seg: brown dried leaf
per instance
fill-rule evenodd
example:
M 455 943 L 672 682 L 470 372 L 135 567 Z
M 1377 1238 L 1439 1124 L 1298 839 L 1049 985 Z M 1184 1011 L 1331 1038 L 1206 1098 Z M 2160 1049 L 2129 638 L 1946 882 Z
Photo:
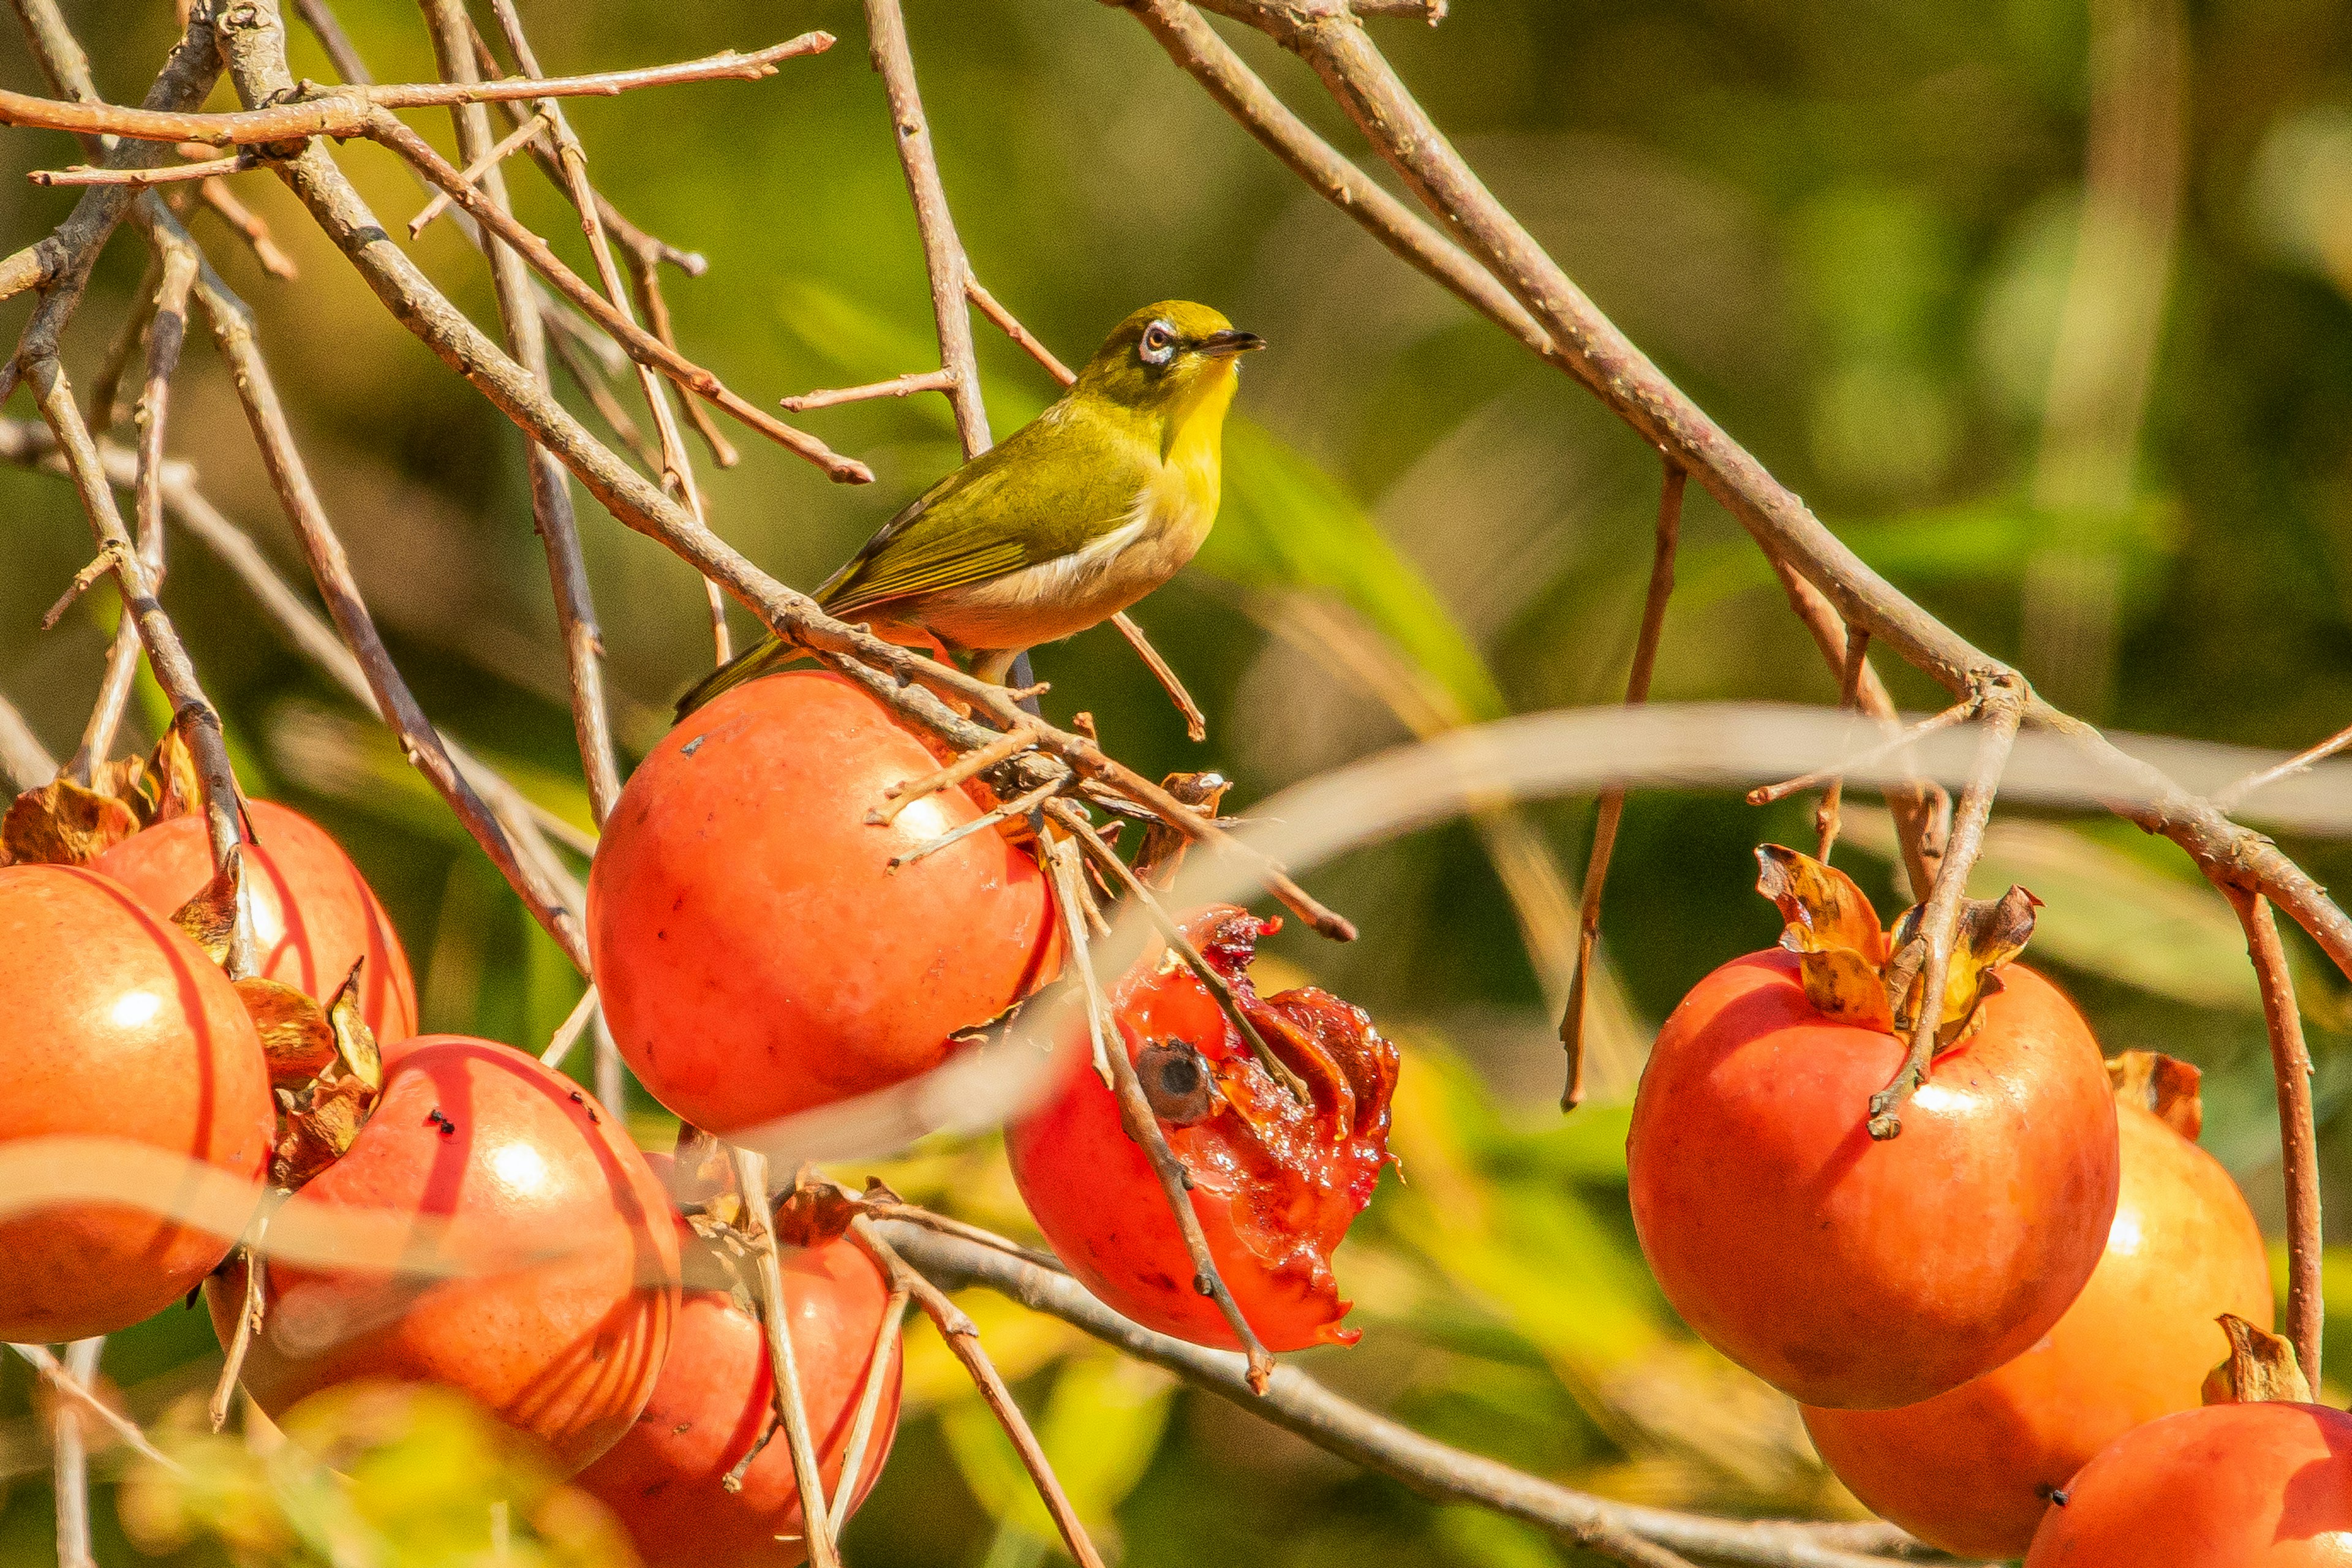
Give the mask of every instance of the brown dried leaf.
M 138 814 L 122 801 L 62 776 L 47 784 L 16 796 L 0 820 L 0 849 L 9 863 L 84 865 L 137 832 L 142 826 Z
M 126 757 L 95 764 L 92 769 L 91 788 L 112 796 L 140 815 L 142 823 L 150 822 L 151 792 L 145 787 L 150 770 L 149 760 L 142 757 Z
M 218 871 L 195 895 L 173 914 L 171 921 L 194 940 L 216 964 L 227 965 L 236 921 L 236 895 L 241 857 L 233 848 L 228 866 Z
M 1769 844 L 1758 847 L 1759 891 L 1774 901 L 1786 921 L 1780 946 L 1799 955 L 1807 998 L 1823 1013 L 1865 1028 L 1885 1029 L 1891 1026 L 1884 972 L 1888 953 L 1887 938 L 1866 895 L 1843 871 L 1798 851 Z
M 258 1030 L 274 1086 L 297 1087 L 311 1082 L 336 1059 L 336 1037 L 326 1011 L 313 999 L 291 985 L 257 975 L 235 981 L 235 989 Z
M 2040 900 L 2021 887 L 2013 886 L 1999 900 L 1964 900 L 1958 915 L 1938 1021 L 1938 1047 L 1946 1048 L 1974 1030 L 1980 1003 L 2001 987 L 1998 970 L 2017 957 L 2031 938 Z M 1898 954 L 1916 942 L 1925 906 L 1914 905 L 1898 921 L 1891 939 Z M 1919 982 L 1916 978 L 1905 988 L 1904 1001 L 1895 1013 L 1898 1028 L 1909 1029 L 1918 1004 Z
M 2232 1313 L 2223 1313 L 2216 1320 L 2231 1341 L 2231 1355 L 2210 1373 L 2201 1386 L 2202 1402 L 2207 1405 L 2266 1402 L 2311 1403 L 2312 1394 L 2293 1346 L 2286 1339 L 2260 1329 Z
M 353 965 L 326 1012 L 334 1056 L 340 1061 L 345 1072 L 373 1090 L 380 1090 L 383 1079 L 379 1043 L 361 1013 L 359 981 L 365 960 L 363 954 Z
M 2200 1135 L 2202 1120 L 2200 1069 L 2192 1065 L 2157 1052 L 2125 1051 L 2106 1063 L 2112 1089 L 2120 1102 L 2146 1110 L 2193 1142 Z
M 739 1212 L 734 1203 L 734 1177 L 730 1157 L 725 1145 L 715 1136 L 689 1123 L 681 1123 L 674 1149 L 670 1183 L 673 1197 L 682 1205 L 714 1209 L 724 1201 L 730 1224 Z
M 147 762 L 142 791 L 149 804 L 145 816 L 151 824 L 165 821 L 200 809 L 203 787 L 194 755 L 176 725 L 166 729 Z
M 1180 829 L 1156 819 L 1149 823 L 1131 867 L 1138 878 L 1147 885 L 1163 890 L 1171 887 L 1192 839 Z M 1196 808 L 1213 820 L 1232 783 L 1215 772 L 1172 773 L 1163 777 L 1162 787 L 1183 804 Z
M 354 1078 L 343 1077 L 317 1087 L 307 1107 L 289 1110 L 272 1163 L 272 1184 L 289 1190 L 298 1188 L 348 1152 L 378 1097 L 378 1091 Z

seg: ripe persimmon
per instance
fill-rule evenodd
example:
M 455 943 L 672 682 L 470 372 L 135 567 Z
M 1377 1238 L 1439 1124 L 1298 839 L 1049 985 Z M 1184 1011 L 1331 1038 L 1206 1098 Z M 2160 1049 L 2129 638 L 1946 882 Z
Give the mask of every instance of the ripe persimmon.
M 1962 1557 L 2004 1559 L 2022 1555 L 2050 1503 L 2084 1463 L 2123 1433 L 2165 1415 L 2197 1407 L 2205 1374 L 2231 1348 L 2215 1318 L 2226 1311 L 2267 1329 L 2274 1308 L 2263 1235 L 2229 1173 L 2193 1142 L 2200 1123 L 2194 1068 L 2145 1053 L 2128 1053 L 2109 1065 L 2117 1080 L 2122 1184 L 2106 1249 L 2085 1287 L 2049 1333 L 2016 1359 L 1941 1395 L 1914 1405 L 1882 1411 L 1806 1409 L 1803 1419 L 1823 1460 L 1872 1510 L 1934 1545 Z
M 618 1441 L 646 1404 L 660 1369 L 678 1305 L 679 1257 L 668 1198 L 620 1124 L 567 1079 L 508 1046 L 457 1036 L 425 1036 L 385 1047 L 383 1090 L 346 1151 L 305 1183 L 270 1222 L 278 1232 L 346 1217 L 367 1228 L 371 1253 L 339 1267 L 271 1261 L 265 1272 L 265 1317 L 243 1366 L 243 1385 L 272 1417 L 321 1389 L 365 1381 L 430 1382 L 455 1388 L 546 1445 L 560 1464 L 575 1470 Z M 205 1285 L 215 1328 L 226 1346 L 233 1337 L 246 1295 L 241 1260 Z
M 936 792 L 907 805 L 887 826 L 867 820 L 890 788 L 936 771 L 943 759 L 873 699 L 836 675 L 792 670 L 740 685 L 688 716 L 639 765 L 606 825 L 589 882 L 588 930 L 603 1007 L 625 1059 L 649 1091 L 690 1124 L 723 1134 L 907 1079 L 944 1060 L 955 1031 L 985 1024 L 1028 993 L 1046 973 L 1054 947 L 1053 904 L 1034 860 L 1000 832 L 984 829 L 893 868 L 892 861 L 977 818 L 993 801 L 976 783 Z
M 2081 1016 L 2056 986 L 2011 960 L 2032 925 L 2030 896 L 1969 906 L 1939 1015 L 1940 1048 L 1902 1113 L 1899 1136 L 1874 1140 L 1868 1103 L 1906 1058 L 1885 986 L 1891 945 L 1861 890 L 1841 873 L 1799 854 L 1768 846 L 1761 886 L 1789 918 L 1782 948 L 1738 958 L 1702 980 L 1664 1023 L 1641 1081 L 1627 1142 L 1631 1205 L 1641 1246 L 1666 1296 L 1692 1328 L 1724 1353 L 1807 1405 L 1883 1409 L 1930 1398 L 2020 1355 L 2051 1329 L 2090 1276 L 2106 1242 L 2119 1181 L 2115 1106 L 2098 1049 Z
M 52 1137 L 129 1140 L 249 1182 L 257 1203 L 276 1127 L 268 1067 L 255 1026 L 226 975 L 186 934 L 143 907 L 129 889 L 89 869 L 39 863 L 0 868 L 0 1146 Z M 100 1203 L 72 1203 L 0 1218 L 0 1251 L 8 1280 L 0 1293 L 0 1341 L 61 1342 L 121 1330 L 172 1304 L 203 1280 L 234 1244 L 242 1215 L 223 1231 L 198 1227 L 146 1210 Z

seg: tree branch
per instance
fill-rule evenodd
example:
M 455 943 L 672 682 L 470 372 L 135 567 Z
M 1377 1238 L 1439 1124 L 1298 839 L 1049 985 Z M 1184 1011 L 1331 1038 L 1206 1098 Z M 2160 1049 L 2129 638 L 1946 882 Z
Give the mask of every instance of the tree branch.
M 2324 1331 L 2321 1190 L 2312 1089 L 2312 1067 L 2286 955 L 2266 899 L 2238 889 L 2227 889 L 2245 931 L 2249 955 L 2256 972 L 2272 1051 L 2281 1138 L 2289 1252 L 2288 1332 L 2307 1381 L 2317 1390 Z

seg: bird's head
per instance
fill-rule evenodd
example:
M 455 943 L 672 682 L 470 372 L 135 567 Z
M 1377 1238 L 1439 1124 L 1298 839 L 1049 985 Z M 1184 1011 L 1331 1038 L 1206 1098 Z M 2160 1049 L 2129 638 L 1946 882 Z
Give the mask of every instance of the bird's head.
M 1212 308 L 1188 301 L 1168 300 L 1143 307 L 1120 322 L 1081 372 L 1073 392 L 1079 395 L 1098 398 L 1133 413 L 1178 424 L 1192 411 L 1213 405 L 1220 415 L 1232 394 L 1237 356 L 1266 345 L 1256 333 L 1234 330 L 1225 317 Z

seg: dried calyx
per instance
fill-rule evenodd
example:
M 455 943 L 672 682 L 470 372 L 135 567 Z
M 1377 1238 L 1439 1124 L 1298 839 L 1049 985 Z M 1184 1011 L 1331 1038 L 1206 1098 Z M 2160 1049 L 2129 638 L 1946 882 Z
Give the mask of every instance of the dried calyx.
M 2223 1313 L 2216 1320 L 2231 1342 L 2230 1355 L 2207 1376 L 2202 1386 L 2202 1402 L 2207 1405 L 2271 1402 L 2310 1404 L 2313 1394 L 2291 1342 L 2271 1333 L 2231 1313 Z
M 294 988 L 272 981 L 250 979 L 237 983 L 239 994 L 261 1028 L 280 1113 L 280 1134 L 272 1160 L 272 1184 L 289 1190 L 299 1187 L 348 1152 L 382 1093 L 383 1069 L 377 1041 L 361 1014 L 359 984 L 364 959 L 356 963 L 326 1008 Z M 324 1060 L 306 1073 L 304 1067 L 324 1045 Z
M 0 864 L 84 865 L 144 828 L 195 810 L 201 795 L 193 757 L 176 730 L 170 730 L 148 756 L 126 758 L 96 766 L 87 785 L 61 773 L 48 784 L 17 795 L 0 820 Z
M 2157 1052 L 2126 1051 L 2106 1061 L 2111 1086 L 2119 1103 L 2147 1111 L 2193 1142 L 2200 1137 L 2202 1122 L 2200 1071 L 2195 1066 Z
M 1759 847 L 1759 890 L 1776 903 L 1787 922 L 1779 945 L 1798 955 L 1806 996 L 1820 1012 L 1844 1022 L 1889 1033 L 1908 1034 L 1921 1006 L 1925 947 L 1918 935 L 1922 907 L 1907 909 L 1890 931 L 1882 928 L 1869 899 L 1846 874 L 1811 857 L 1775 844 Z M 1937 1048 L 1952 1047 L 1979 1026 L 1981 1003 L 2000 988 L 2000 969 L 2021 952 L 2031 934 L 2039 900 L 2014 885 L 1999 900 L 1965 900 L 1960 911 L 1937 1022 Z

